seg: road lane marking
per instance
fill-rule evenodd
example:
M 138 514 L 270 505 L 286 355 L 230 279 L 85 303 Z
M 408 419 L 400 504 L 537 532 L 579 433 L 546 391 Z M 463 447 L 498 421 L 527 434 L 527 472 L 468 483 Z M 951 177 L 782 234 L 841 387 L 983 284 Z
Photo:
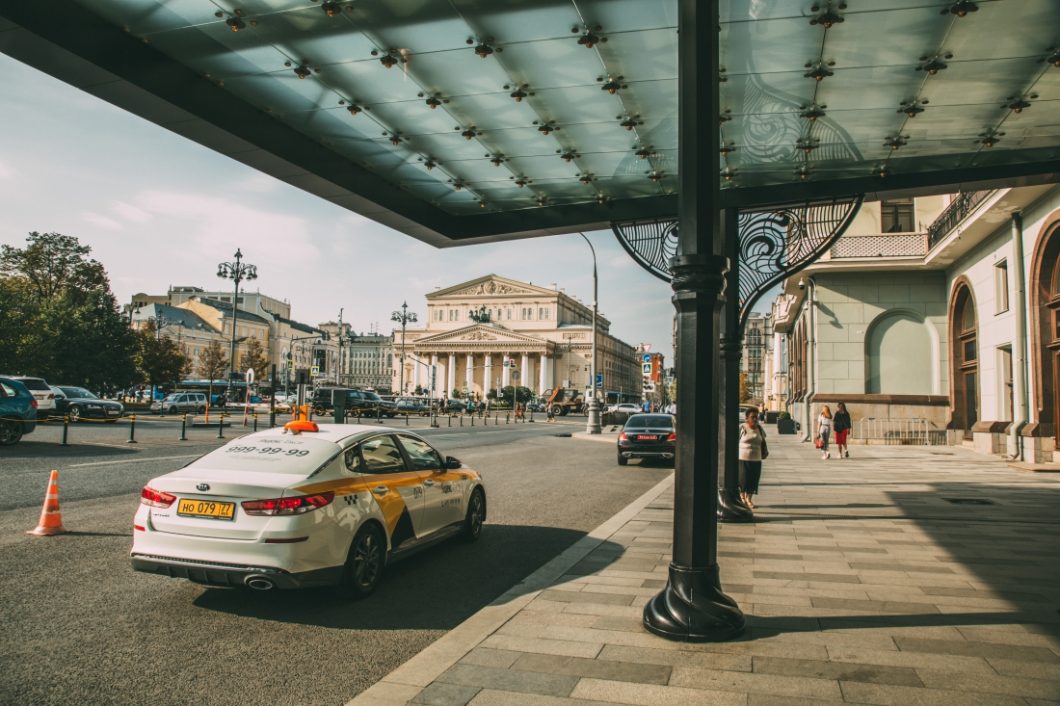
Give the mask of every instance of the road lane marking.
M 142 463 L 156 461 L 174 460 L 190 458 L 197 458 L 203 454 L 186 454 L 182 455 L 159 457 L 152 457 L 95 462 L 67 465 L 63 467 L 68 468 L 79 468 L 97 466 L 122 464 L 131 463 Z

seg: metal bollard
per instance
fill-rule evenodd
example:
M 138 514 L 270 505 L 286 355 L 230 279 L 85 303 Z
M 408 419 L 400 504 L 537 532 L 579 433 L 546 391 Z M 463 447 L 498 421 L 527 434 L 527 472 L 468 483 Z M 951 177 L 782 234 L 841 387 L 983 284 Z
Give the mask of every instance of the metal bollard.
M 186 434 L 186 430 L 187 420 L 188 415 L 186 413 L 182 415 L 182 420 L 181 431 L 180 436 L 178 440 L 182 441 L 187 440 Z
M 216 438 L 219 439 L 224 439 L 223 431 L 224 419 L 225 415 L 223 413 L 219 416 L 218 427 L 218 432 Z
M 451 415 L 447 415 L 448 421 L 448 426 L 450 427 L 452 426 L 451 419 L 452 421 L 452 417 Z
M 506 413 L 506 424 L 509 424 L 510 422 L 510 413 Z
M 67 437 L 68 439 L 69 416 L 64 414 L 63 421 L 63 428 L 61 442 L 60 446 L 68 446 Z
M 255 413 L 253 416 L 253 426 L 252 428 L 253 432 L 257 432 L 258 428 L 258 415 Z
M 361 424 L 361 414 L 359 409 L 358 408 L 357 415 L 357 423 L 358 425 Z
M 474 427 L 475 425 L 475 418 L 473 414 L 471 417 L 471 426 Z
M 275 409 L 271 409 L 269 417 L 269 428 L 272 428 L 276 426 L 276 414 Z
M 138 442 L 135 439 L 135 431 L 136 415 L 134 414 L 130 416 L 130 426 L 129 437 L 126 443 L 133 444 Z
M 409 425 L 409 416 L 406 412 L 405 417 L 405 421 L 407 428 Z
M 459 419 L 459 426 L 462 427 L 463 427 L 463 416 L 460 416 Z

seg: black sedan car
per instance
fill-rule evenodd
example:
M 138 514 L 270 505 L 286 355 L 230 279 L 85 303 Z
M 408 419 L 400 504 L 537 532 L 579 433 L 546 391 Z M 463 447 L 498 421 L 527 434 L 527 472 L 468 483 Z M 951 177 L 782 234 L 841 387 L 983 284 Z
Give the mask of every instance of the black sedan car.
M 69 417 L 71 421 L 77 421 L 81 419 L 102 419 L 107 421 L 114 422 L 124 414 L 124 407 L 120 402 L 100 399 L 97 395 L 82 387 L 60 385 L 59 388 L 66 399 L 60 400 L 57 395 L 57 414 Z
M 617 460 L 619 465 L 627 465 L 630 458 L 657 459 L 673 463 L 676 449 L 676 435 L 673 416 L 668 414 L 649 414 L 643 413 L 630 416 L 618 436 L 617 447 Z

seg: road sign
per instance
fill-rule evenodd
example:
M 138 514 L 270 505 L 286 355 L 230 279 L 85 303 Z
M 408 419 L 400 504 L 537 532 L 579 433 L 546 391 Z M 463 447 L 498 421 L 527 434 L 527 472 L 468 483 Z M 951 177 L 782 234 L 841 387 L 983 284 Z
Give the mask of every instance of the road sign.
M 595 383 L 597 388 L 603 388 L 604 377 L 603 373 L 597 373 L 596 376 Z
M 642 373 L 647 376 L 651 375 L 653 371 L 652 363 L 648 362 L 642 363 Z
M 320 373 L 319 365 L 313 365 L 310 370 L 310 377 L 314 378 L 318 377 Z
M 644 353 L 642 356 L 642 362 L 645 363 L 650 363 L 652 359 L 652 355 L 648 353 Z

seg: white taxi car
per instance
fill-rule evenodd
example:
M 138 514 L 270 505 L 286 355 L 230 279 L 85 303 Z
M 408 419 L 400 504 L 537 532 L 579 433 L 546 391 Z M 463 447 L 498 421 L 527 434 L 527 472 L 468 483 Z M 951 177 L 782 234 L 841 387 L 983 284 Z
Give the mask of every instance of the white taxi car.
M 142 492 L 141 504 L 135 516 L 131 558 L 133 569 L 218 586 L 244 586 L 260 590 L 337 584 L 354 597 L 366 596 L 376 588 L 389 561 L 457 533 L 472 541 L 479 537 L 486 514 L 486 492 L 478 473 L 439 453 L 421 437 L 407 431 L 375 426 L 322 424 L 296 420 L 285 427 L 245 435 L 197 459 L 181 469 L 151 480 Z

